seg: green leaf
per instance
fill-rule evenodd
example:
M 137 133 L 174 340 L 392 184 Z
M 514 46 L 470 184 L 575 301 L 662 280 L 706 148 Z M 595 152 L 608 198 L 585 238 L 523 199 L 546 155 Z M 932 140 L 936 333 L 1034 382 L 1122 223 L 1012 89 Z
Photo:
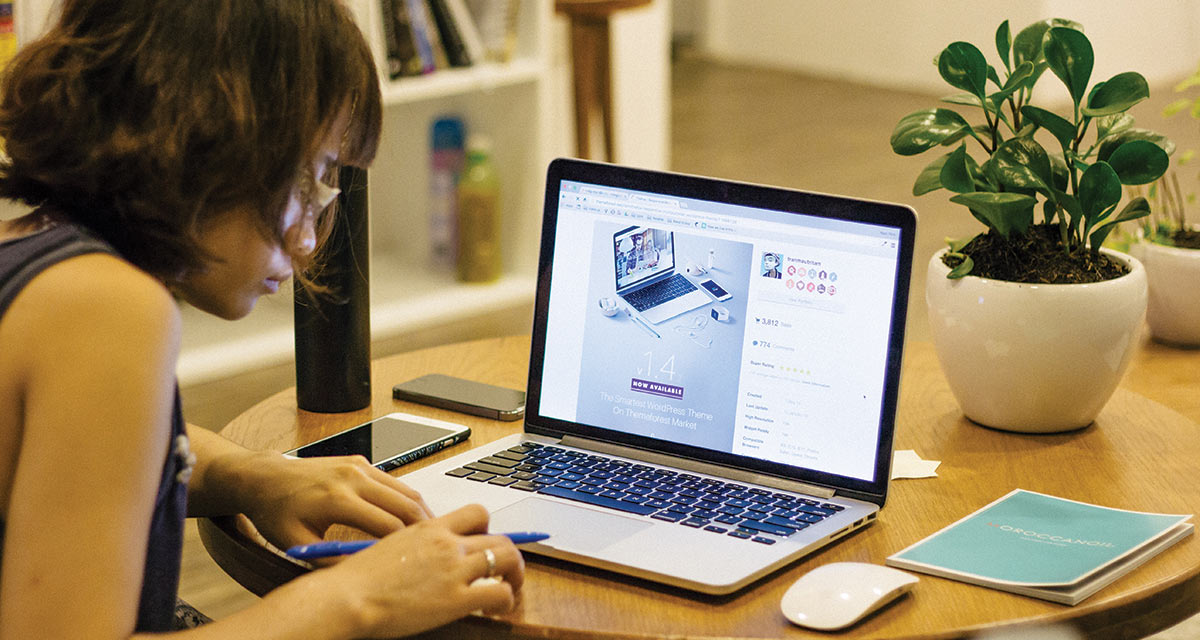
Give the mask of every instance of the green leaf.
M 1072 234 L 1078 227 L 1079 223 L 1083 217 L 1083 211 L 1078 199 L 1062 191 L 1055 191 L 1055 200 L 1061 210 L 1066 211 L 1069 228 Z
M 1122 211 L 1114 218 L 1103 222 L 1096 226 L 1089 237 L 1090 245 L 1095 251 L 1102 245 L 1109 234 L 1116 229 L 1117 225 L 1126 222 L 1149 216 L 1151 212 L 1148 201 L 1142 197 L 1137 197 L 1130 201 Z
M 1022 29 L 1013 40 L 1013 59 L 1014 65 L 1026 60 L 1036 63 L 1043 59 L 1043 42 L 1045 33 L 1052 27 L 1065 27 L 1074 29 L 1082 32 L 1083 28 L 1081 24 L 1073 21 L 1057 18 L 1036 22 Z
M 1094 62 L 1093 48 L 1089 40 L 1082 32 L 1067 27 L 1051 27 L 1043 38 L 1043 49 L 1046 61 L 1053 73 L 1063 81 L 1075 105 L 1079 105 L 1086 93 Z
M 1129 128 L 1115 134 L 1111 134 L 1103 139 L 1097 151 L 1097 159 L 1107 161 L 1117 148 L 1133 140 L 1147 140 L 1159 146 L 1169 155 L 1175 151 L 1175 144 L 1163 135 L 1145 129 L 1135 128 Z
M 1089 167 L 1080 178 L 1078 189 L 1078 197 L 1084 218 L 1090 227 L 1110 209 L 1118 203 L 1122 194 L 1121 182 L 1116 172 L 1108 163 L 1100 161 Z
M 938 57 L 938 68 L 941 75 L 949 84 L 977 96 L 981 101 L 986 97 L 987 64 L 983 54 L 972 44 L 960 41 L 952 43 L 945 48 Z
M 975 178 L 981 174 L 976 162 L 967 153 L 966 146 L 962 145 L 953 152 L 949 154 L 939 174 L 939 181 L 944 188 L 957 193 L 968 193 L 976 191 L 975 184 Z
M 1011 68 L 1010 63 L 1010 50 L 1012 45 L 1012 41 L 1009 24 L 1009 20 L 1005 20 L 999 25 L 994 38 L 997 51 L 1006 69 Z
M 1043 206 L 1044 224 L 1051 224 L 1054 220 L 1059 208 L 1057 203 L 1054 199 L 1050 198 L 1043 201 Z
M 1004 86 L 1000 79 L 998 74 L 993 66 L 989 64 L 987 67 L 987 79 L 992 81 L 998 88 Z
M 938 158 L 924 168 L 914 184 L 912 192 L 914 196 L 920 196 L 935 190 L 942 188 L 940 177 L 941 170 L 946 163 L 951 154 L 947 154 Z
M 1183 111 L 1192 105 L 1192 100 L 1187 98 L 1181 98 L 1172 102 L 1162 109 L 1162 115 L 1165 117 L 1171 117 Z
M 1140 218 L 1149 215 L 1151 212 L 1149 201 L 1144 197 L 1139 196 L 1132 199 L 1122 210 L 1115 222 L 1122 222 Z
M 1026 195 L 1008 192 L 976 192 L 957 195 L 949 199 L 953 202 L 967 206 L 973 213 L 1007 239 L 1013 232 L 1025 234 L 1033 221 L 1033 214 L 1036 198 Z
M 1050 158 L 1053 177 L 1053 186 L 1056 190 L 1065 191 L 1068 187 L 1070 175 L 1066 162 L 1061 154 L 1050 154 Z
M 900 155 L 916 155 L 942 143 L 946 139 L 958 134 L 970 127 L 966 120 L 956 112 L 948 109 L 935 108 L 914 112 L 902 118 L 893 131 L 890 142 L 894 152 Z
M 1169 164 L 1169 159 L 1166 153 L 1159 145 L 1147 140 L 1131 140 L 1116 148 L 1110 156 L 1107 161 L 1119 177 L 1122 184 L 1131 185 L 1149 184 L 1155 181 L 1165 173 Z
M 964 92 L 943 97 L 940 101 L 950 104 L 962 105 L 966 106 L 979 107 L 981 106 L 979 98 L 972 94 Z
M 947 274 L 947 279 L 959 279 L 970 274 L 973 268 L 973 260 L 968 256 L 964 254 L 955 252 L 947 254 L 950 256 L 961 258 L 961 262 Z
M 1003 85 L 1000 91 L 994 93 L 988 96 L 990 107 L 989 111 L 996 113 L 1002 117 L 1006 114 L 1001 110 L 1001 105 L 1004 100 L 1008 99 L 1011 95 L 1024 87 L 1026 82 L 1032 75 L 1034 71 L 1034 67 L 1032 63 L 1024 62 L 1013 71 Z
M 1033 76 L 1035 69 L 1034 64 L 1027 61 L 1017 66 L 1012 72 L 1004 84 L 1003 88 L 1003 92 L 1007 94 L 1011 94 L 1022 86 L 1024 82 Z
M 1020 112 L 1025 118 L 1051 133 L 1059 142 L 1064 149 L 1069 149 L 1076 135 L 1076 128 L 1072 123 L 1048 110 L 1033 106 L 1027 105 L 1021 108 Z
M 946 237 L 944 240 L 948 246 L 951 253 L 959 253 L 974 237 L 957 238 L 957 239 Z
M 1132 127 L 1135 121 L 1132 115 L 1125 113 L 1119 113 L 1101 117 L 1096 119 L 1097 131 L 1097 139 L 1102 139 L 1110 135 L 1120 133 Z
M 1032 189 L 1050 196 L 1050 186 L 1054 180 L 1050 160 L 1044 148 L 1031 137 L 1011 138 L 1001 144 L 993 154 L 992 158 L 998 178 L 1004 185 L 1021 189 Z
M 1019 64 L 1025 61 L 1036 63 L 1043 59 L 1042 48 L 1043 38 L 1050 25 L 1048 21 L 1043 21 L 1032 24 L 1021 30 L 1013 40 L 1012 51 L 1014 64 Z
M 1197 71 L 1177 84 L 1172 90 L 1176 92 L 1182 92 L 1194 86 L 1200 85 L 1200 70 Z
M 1142 75 L 1136 72 L 1125 72 L 1117 75 L 1105 82 L 1098 84 L 1089 96 L 1086 108 L 1082 109 L 1081 114 L 1094 117 L 1110 115 L 1126 111 L 1139 102 L 1149 97 L 1149 90 L 1148 83 Z

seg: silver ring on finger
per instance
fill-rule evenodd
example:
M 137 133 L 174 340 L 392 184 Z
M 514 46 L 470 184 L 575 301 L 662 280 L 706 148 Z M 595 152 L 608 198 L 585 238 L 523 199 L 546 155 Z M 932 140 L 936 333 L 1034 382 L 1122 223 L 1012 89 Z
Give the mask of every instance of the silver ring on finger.
M 495 576 L 496 570 L 496 556 L 492 549 L 486 547 L 483 551 L 487 566 L 486 577 L 491 578 Z

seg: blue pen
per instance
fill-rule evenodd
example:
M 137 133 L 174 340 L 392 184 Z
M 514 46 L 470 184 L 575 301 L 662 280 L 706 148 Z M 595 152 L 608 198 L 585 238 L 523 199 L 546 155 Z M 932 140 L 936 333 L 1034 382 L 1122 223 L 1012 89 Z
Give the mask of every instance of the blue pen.
M 307 560 L 351 554 L 371 546 L 377 540 L 363 540 L 359 541 L 331 541 L 291 547 L 285 553 L 289 556 L 297 559 Z M 540 541 L 549 538 L 549 534 L 537 532 L 516 532 L 500 534 L 509 538 L 513 543 L 518 545 Z

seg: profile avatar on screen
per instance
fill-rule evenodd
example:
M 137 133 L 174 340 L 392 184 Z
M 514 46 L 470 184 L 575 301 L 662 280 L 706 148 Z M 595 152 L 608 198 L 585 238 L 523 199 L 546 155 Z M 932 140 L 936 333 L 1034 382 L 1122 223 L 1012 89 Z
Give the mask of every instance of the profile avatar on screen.
M 780 268 L 782 261 L 782 257 L 779 253 L 765 252 L 762 258 L 762 276 L 765 277 L 780 279 L 782 275 Z

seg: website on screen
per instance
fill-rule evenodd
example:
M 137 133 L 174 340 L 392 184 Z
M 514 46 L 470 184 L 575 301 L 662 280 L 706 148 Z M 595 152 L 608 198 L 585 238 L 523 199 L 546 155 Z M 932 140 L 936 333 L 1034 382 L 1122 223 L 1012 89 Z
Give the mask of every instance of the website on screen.
M 896 228 L 566 181 L 560 186 L 540 409 L 544 416 L 865 480 L 873 479 L 898 256 L 899 232 Z

